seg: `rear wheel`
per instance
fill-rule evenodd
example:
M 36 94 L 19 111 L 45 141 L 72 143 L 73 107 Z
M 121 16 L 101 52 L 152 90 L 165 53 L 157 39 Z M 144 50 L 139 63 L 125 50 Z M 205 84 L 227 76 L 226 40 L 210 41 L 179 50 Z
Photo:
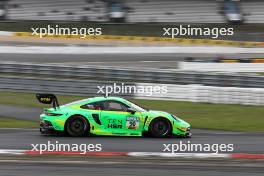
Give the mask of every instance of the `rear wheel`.
M 71 136 L 75 137 L 80 136 L 84 136 L 88 134 L 90 130 L 90 126 L 88 122 L 84 117 L 80 116 L 74 116 L 70 118 L 66 123 L 66 124 L 65 128 L 68 135 Z
M 150 129 L 149 131 L 152 136 L 160 138 L 169 137 L 171 134 L 172 129 L 171 125 L 169 121 L 163 118 L 156 118 L 158 119 L 154 119 L 151 123 L 150 125 Z

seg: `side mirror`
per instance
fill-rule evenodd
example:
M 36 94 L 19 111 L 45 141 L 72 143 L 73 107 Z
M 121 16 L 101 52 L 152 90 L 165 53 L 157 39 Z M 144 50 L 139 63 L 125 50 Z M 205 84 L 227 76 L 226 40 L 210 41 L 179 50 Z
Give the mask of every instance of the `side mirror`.
M 130 114 L 135 114 L 137 112 L 131 108 L 128 108 L 127 111 L 128 112 L 132 113 Z

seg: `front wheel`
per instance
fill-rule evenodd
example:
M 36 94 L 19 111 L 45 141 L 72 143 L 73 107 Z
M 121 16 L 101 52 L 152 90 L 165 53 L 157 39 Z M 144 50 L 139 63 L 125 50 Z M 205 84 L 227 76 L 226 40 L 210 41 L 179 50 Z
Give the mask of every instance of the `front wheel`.
M 149 131 L 152 136 L 159 138 L 169 137 L 171 135 L 172 129 L 171 125 L 169 121 L 163 118 L 156 118 L 158 119 L 154 119 L 151 123 L 150 125 L 150 129 Z
M 80 116 L 73 116 L 75 117 L 71 117 L 66 123 L 66 127 L 65 125 L 66 131 L 66 132 L 69 136 L 76 137 L 84 136 L 88 134 L 90 130 L 90 126 L 86 119 L 84 117 Z

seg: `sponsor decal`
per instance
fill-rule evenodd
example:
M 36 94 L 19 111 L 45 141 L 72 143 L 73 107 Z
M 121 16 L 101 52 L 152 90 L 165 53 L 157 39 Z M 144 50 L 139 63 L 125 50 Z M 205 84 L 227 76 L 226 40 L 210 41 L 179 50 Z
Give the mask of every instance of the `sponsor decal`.
M 112 119 L 108 119 L 108 123 L 107 128 L 118 129 L 122 129 L 122 120 Z
M 139 128 L 139 118 L 138 117 L 130 116 L 131 117 L 127 117 L 126 120 L 126 127 L 127 129 L 131 129 L 135 130 Z

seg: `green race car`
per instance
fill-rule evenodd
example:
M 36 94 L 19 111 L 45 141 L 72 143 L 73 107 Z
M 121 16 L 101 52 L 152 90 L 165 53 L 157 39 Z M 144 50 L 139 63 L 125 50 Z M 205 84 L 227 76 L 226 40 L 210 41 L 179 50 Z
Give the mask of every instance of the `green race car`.
M 54 131 L 63 132 L 71 136 L 100 135 L 123 136 L 143 136 L 148 135 L 155 137 L 167 137 L 177 135 L 175 136 L 190 137 L 191 135 L 190 128 L 190 124 L 179 118 L 174 115 L 162 111 L 148 110 L 141 107 L 125 99 L 118 97 L 95 97 L 82 100 L 59 106 L 56 96 L 52 94 L 37 94 L 36 97 L 42 103 L 49 104 L 53 104 L 53 108 L 45 109 L 43 114 L 40 115 L 40 133 L 49 133 Z

